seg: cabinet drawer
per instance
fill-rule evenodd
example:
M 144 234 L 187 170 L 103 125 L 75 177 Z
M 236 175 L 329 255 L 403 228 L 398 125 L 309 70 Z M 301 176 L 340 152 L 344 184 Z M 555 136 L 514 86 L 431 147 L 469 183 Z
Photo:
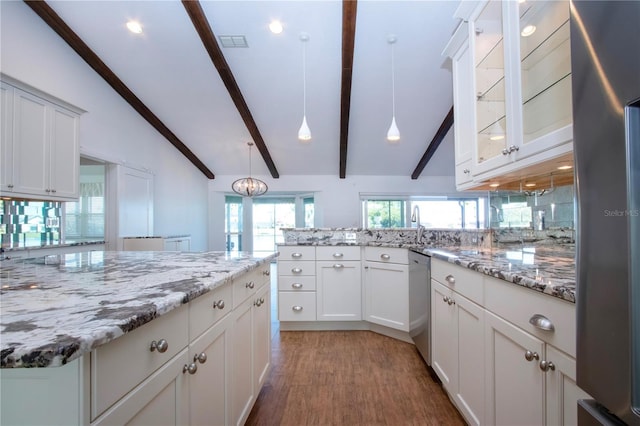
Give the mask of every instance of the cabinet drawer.
M 290 275 L 297 276 L 311 275 L 311 276 L 315 275 L 315 261 L 278 261 L 278 276 Z
M 189 341 L 188 328 L 188 306 L 184 305 L 174 310 L 91 352 L 91 419 L 94 419 L 111 406 L 165 363 L 187 346 Z M 162 339 L 166 340 L 168 347 L 165 352 L 151 351 L 151 345 L 153 341 L 158 342 Z
M 484 305 L 484 294 L 483 289 L 484 275 L 480 273 L 461 266 L 455 265 L 439 259 L 432 258 L 431 263 L 431 278 L 452 289 L 458 293 L 481 305 Z
M 575 346 L 576 333 L 575 305 L 571 303 L 510 283 L 494 278 L 485 276 L 485 308 L 544 341 L 551 344 L 575 358 L 576 351 Z M 545 331 L 533 325 L 528 321 L 536 314 L 542 315 L 551 321 L 554 326 L 555 331 Z
M 208 293 L 201 296 L 190 302 L 189 307 L 189 335 L 192 340 L 198 336 L 215 323 L 232 311 L 233 306 L 232 293 L 232 285 L 226 284 Z
M 316 246 L 278 246 L 278 250 L 280 254 L 278 258 L 283 260 L 302 261 L 311 261 L 315 260 L 316 250 Z
M 261 287 L 263 283 L 262 275 L 260 270 L 254 270 L 234 279 L 232 284 L 233 294 L 232 296 L 234 309 L 249 297 L 255 293 L 259 287 Z
M 358 261 L 361 257 L 361 248 L 358 246 L 318 246 L 316 249 L 316 260 L 321 261 Z
M 373 261 L 389 263 L 408 264 L 408 250 L 400 248 L 376 247 L 365 247 L 365 259 L 369 261 Z
M 279 276 L 278 281 L 278 290 L 283 291 L 316 291 L 316 276 Z
M 279 321 L 316 321 L 316 292 L 286 292 L 279 292 L 278 297 L 278 303 Z

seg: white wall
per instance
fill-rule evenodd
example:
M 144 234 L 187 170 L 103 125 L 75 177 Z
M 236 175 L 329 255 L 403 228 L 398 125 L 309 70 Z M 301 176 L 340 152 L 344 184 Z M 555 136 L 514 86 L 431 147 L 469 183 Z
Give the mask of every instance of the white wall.
M 207 250 L 207 239 L 208 179 L 136 112 L 56 34 L 30 9 L 21 1 L 0 1 L 0 71 L 25 83 L 77 106 L 87 111 L 81 118 L 80 133 L 81 152 L 113 162 L 151 171 L 155 176 L 154 232 L 159 235 L 192 234 L 192 250 Z

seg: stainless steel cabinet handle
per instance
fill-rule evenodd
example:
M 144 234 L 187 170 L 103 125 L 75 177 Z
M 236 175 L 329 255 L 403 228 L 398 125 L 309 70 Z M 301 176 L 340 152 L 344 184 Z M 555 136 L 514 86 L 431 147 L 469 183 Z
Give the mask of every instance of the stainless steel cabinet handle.
M 265 270 L 264 272 L 263 270 L 263 275 L 268 276 L 270 276 L 270 272 L 269 270 Z
M 297 274 L 302 273 L 302 269 L 297 267 L 296 268 L 292 268 L 291 271 L 292 273 Z
M 555 328 L 553 324 L 549 319 L 544 316 L 540 314 L 535 314 L 530 318 L 529 323 L 538 328 L 545 331 L 550 331 L 554 332 Z
M 388 260 L 390 259 L 390 255 L 386 254 L 382 254 L 381 253 L 380 258 L 384 260 Z
M 334 264 L 333 267 L 335 269 L 340 269 L 344 267 L 344 265 L 342 264 Z
M 539 366 L 542 371 L 546 372 L 550 370 L 553 371 L 555 371 L 555 365 L 550 361 L 542 360 L 541 362 L 540 360 Z
M 334 252 L 332 256 L 335 258 L 341 258 L 345 255 L 342 253 L 340 253 L 336 252 L 335 254 Z
M 220 300 L 218 301 L 214 301 L 213 304 L 213 309 L 224 309 L 225 305 L 225 304 L 224 300 Z
M 530 362 L 531 361 L 535 360 L 539 360 L 539 356 L 537 352 L 533 352 L 529 350 L 528 349 L 525 353 L 525 359 Z
M 297 289 L 301 289 L 303 286 L 303 284 L 299 283 L 295 283 L 291 284 L 292 288 Z
M 303 307 L 298 305 L 292 307 L 292 310 L 296 312 L 299 312 L 303 310 Z
M 245 284 L 246 289 L 247 288 L 252 289 L 255 287 L 255 284 L 251 281 Z
M 183 374 L 187 372 L 192 375 L 196 373 L 197 371 L 197 366 L 194 361 L 194 363 L 188 364 L 189 365 L 185 364 L 183 367 Z
M 253 304 L 255 305 L 253 306 L 260 307 L 261 305 L 260 299 L 256 299 Z
M 448 296 L 444 296 L 443 299 L 443 300 L 446 304 L 447 302 L 448 304 L 449 298 Z
M 295 259 L 298 259 L 302 257 L 302 253 L 296 252 L 291 254 L 291 257 Z
M 203 351 L 202 353 L 194 355 L 194 359 L 193 357 L 194 363 L 199 362 L 202 364 L 206 362 L 207 360 L 207 356 Z
M 455 277 L 452 275 L 450 274 L 446 276 L 445 279 L 449 284 L 454 285 L 455 283 Z
M 448 305 L 453 305 L 455 304 L 455 300 L 451 298 L 449 298 L 448 302 L 447 300 Z
M 150 350 L 151 352 L 156 351 L 160 353 L 163 353 L 167 351 L 168 347 L 168 343 L 165 339 L 161 339 L 157 341 L 153 340 L 150 345 Z

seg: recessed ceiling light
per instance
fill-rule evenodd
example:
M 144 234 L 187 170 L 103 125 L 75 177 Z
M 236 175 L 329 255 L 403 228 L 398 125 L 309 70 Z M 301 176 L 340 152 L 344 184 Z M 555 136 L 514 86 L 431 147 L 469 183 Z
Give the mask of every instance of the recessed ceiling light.
M 269 24 L 269 28 L 271 32 L 275 34 L 279 34 L 282 33 L 283 29 L 282 23 L 276 19 Z
M 565 165 L 557 167 L 558 170 L 568 170 L 572 168 L 572 166 L 570 165 Z
M 133 33 L 137 34 L 141 34 L 143 31 L 142 25 L 137 21 L 133 20 L 131 20 L 126 23 L 127 28 Z
M 488 186 L 495 188 L 500 186 L 500 184 L 498 183 L 493 183 Z
M 521 36 L 526 37 L 531 36 L 536 30 L 536 26 L 534 25 L 526 25 L 521 31 Z
M 527 187 L 535 187 L 536 185 L 536 183 L 528 183 L 524 185 Z

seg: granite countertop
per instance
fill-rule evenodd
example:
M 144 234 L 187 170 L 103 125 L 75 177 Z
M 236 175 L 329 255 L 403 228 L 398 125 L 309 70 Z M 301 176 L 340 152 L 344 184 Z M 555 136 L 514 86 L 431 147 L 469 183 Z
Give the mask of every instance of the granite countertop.
M 263 264 L 270 262 L 277 254 L 258 255 L 244 252 L 231 254 L 223 252 L 189 253 L 161 252 L 113 252 L 94 251 L 89 252 L 2 261 L 0 279 L 0 367 L 53 367 L 63 365 L 87 352 L 128 332 Z
M 518 246 L 482 249 L 458 247 L 426 248 L 414 249 L 414 251 L 421 252 L 463 267 L 556 297 L 575 303 L 576 276 L 575 249 L 574 245 L 558 245 L 527 247 Z
M 64 248 L 73 247 L 92 245 L 97 245 L 106 244 L 106 241 L 102 240 L 86 240 L 84 241 L 73 241 L 64 243 L 56 244 L 51 244 L 36 246 L 10 247 L 2 247 L 2 252 L 17 252 L 29 250 L 48 249 Z

